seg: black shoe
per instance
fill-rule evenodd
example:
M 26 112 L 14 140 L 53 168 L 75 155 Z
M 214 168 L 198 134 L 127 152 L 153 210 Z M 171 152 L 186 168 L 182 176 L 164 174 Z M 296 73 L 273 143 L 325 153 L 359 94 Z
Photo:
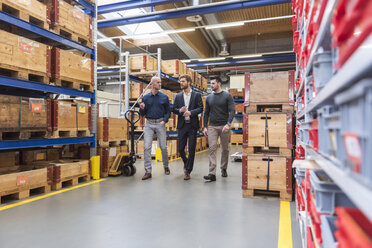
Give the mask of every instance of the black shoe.
M 227 171 L 226 169 L 221 169 L 221 176 L 223 177 L 227 177 L 228 176 Z
M 204 179 L 210 181 L 216 181 L 216 176 L 212 174 L 207 175 L 209 176 L 204 176 Z

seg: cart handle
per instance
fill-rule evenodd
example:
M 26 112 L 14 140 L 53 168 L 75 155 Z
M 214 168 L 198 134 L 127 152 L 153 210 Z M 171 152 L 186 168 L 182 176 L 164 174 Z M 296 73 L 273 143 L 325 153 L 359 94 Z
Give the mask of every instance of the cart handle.
M 125 113 L 125 117 L 127 121 L 131 124 L 133 124 L 137 123 L 140 119 L 140 113 L 138 111 L 134 110 L 129 110 Z M 138 118 L 134 120 L 135 117 L 136 117 Z

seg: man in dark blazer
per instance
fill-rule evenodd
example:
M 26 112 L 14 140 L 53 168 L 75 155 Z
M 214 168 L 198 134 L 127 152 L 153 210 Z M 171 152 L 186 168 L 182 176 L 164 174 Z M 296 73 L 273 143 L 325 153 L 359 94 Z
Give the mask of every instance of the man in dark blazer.
M 189 176 L 193 169 L 195 154 L 197 136 L 197 132 L 200 127 L 198 115 L 203 111 L 203 104 L 202 99 L 200 94 L 192 90 L 191 87 L 192 81 L 190 75 L 181 75 L 179 78 L 180 86 L 183 91 L 177 94 L 174 103 L 174 112 L 178 117 L 177 130 L 178 128 L 178 150 L 184 163 L 184 171 L 185 175 L 184 180 L 188 180 L 192 177 Z M 188 144 L 189 156 L 186 158 L 185 147 L 188 139 Z

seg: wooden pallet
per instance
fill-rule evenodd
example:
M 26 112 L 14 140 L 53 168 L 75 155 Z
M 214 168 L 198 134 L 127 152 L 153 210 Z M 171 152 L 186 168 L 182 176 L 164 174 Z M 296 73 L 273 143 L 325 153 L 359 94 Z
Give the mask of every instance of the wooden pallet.
M 13 200 L 21 200 L 29 197 L 36 194 L 42 194 L 47 193 L 51 191 L 51 186 L 46 183 L 43 184 L 35 185 L 34 185 L 30 188 L 24 188 L 16 190 L 10 191 L 1 192 L 0 197 L 0 204 L 6 202 Z
M 137 126 L 135 126 L 134 129 L 136 131 L 144 131 L 145 127 Z
M 57 86 L 61 86 L 67 88 L 81 90 L 91 92 L 93 92 L 94 88 L 94 87 L 91 83 L 83 81 L 75 80 L 68 78 L 61 77 L 60 79 L 55 79 L 53 80 Z
M 115 147 L 122 146 L 126 145 L 127 140 L 111 140 L 106 142 L 102 140 L 99 140 L 98 142 L 100 147 Z
M 229 143 L 232 145 L 236 145 L 239 146 L 237 145 L 241 146 L 244 144 L 242 143 Z
M 239 130 L 243 131 L 243 128 L 241 127 L 235 127 L 231 126 L 230 129 L 233 130 Z
M 90 136 L 90 132 L 88 128 L 87 129 L 65 128 L 60 128 L 62 129 L 57 129 L 57 130 L 52 132 L 51 137 L 51 138 L 55 138 L 72 137 L 85 137 Z
M 37 1 L 31 3 L 31 6 L 29 7 L 22 5 L 20 1 L 10 1 L 0 0 L 0 11 L 2 11 L 14 16 L 27 22 L 29 22 L 47 30 L 49 29 L 49 25 L 46 19 L 42 19 L 41 15 L 37 16 L 36 11 L 37 6 L 32 6 L 32 4 L 43 5 Z M 32 11 L 36 12 L 34 13 Z M 44 10 L 46 13 L 45 9 Z
M 245 113 L 267 112 L 274 112 L 293 113 L 294 111 L 294 105 L 290 105 L 289 103 L 272 103 L 268 104 L 262 103 L 250 103 L 248 107 L 247 105 L 245 108 Z
M 262 199 L 271 200 L 277 200 L 288 201 L 292 201 L 292 194 L 285 191 L 270 191 L 254 189 L 246 189 L 244 190 L 243 191 L 243 197 L 246 198 Z
M 70 39 L 83 45 L 88 47 L 92 47 L 92 43 L 90 40 L 89 36 L 85 36 L 81 34 L 75 33 L 74 31 L 64 27 L 60 26 L 56 26 L 51 29 L 51 31 L 64 37 Z
M 66 187 L 74 186 L 80 183 L 88 181 L 92 178 L 90 176 L 89 174 L 87 175 L 80 175 L 72 177 L 62 179 L 61 182 L 55 183 L 52 184 L 52 190 L 59 190 Z
M 23 130 L 21 131 L 0 131 L 0 140 L 18 140 L 37 139 L 47 138 L 49 136 L 49 132 L 44 130 Z
M 244 149 L 244 154 L 250 155 L 254 154 L 273 155 L 288 156 L 292 156 L 292 150 L 287 148 L 273 147 L 264 147 L 253 146 L 245 148 Z
M 49 84 L 50 80 L 46 73 L 30 70 L 25 69 L 5 64 L 0 62 L 0 75 L 18 79 L 26 80 L 43 83 L 48 84 Z

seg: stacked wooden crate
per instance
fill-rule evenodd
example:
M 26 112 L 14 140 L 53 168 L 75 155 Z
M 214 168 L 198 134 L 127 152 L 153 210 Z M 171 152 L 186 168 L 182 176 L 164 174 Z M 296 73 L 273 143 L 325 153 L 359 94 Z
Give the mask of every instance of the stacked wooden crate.
M 294 105 L 293 92 L 293 71 L 288 72 L 254 73 L 245 75 L 245 113 L 243 119 L 243 145 L 244 151 L 243 156 L 242 181 L 243 197 L 266 198 L 277 198 L 288 201 L 292 201 L 292 179 L 293 133 L 293 109 Z

